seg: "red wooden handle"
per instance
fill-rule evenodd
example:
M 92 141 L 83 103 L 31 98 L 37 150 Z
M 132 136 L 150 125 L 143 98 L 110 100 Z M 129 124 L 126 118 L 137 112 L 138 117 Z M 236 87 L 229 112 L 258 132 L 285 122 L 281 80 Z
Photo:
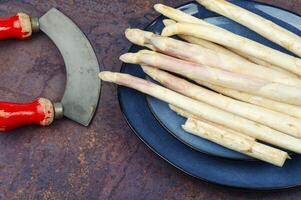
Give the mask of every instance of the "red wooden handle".
M 32 29 L 32 24 L 31 20 L 33 20 L 26 14 L 22 13 L 18 13 L 18 14 L 9 18 L 0 18 L 0 40 L 8 39 L 11 38 L 24 39 L 30 36 L 31 36 L 33 30 Z
M 43 126 L 46 126 L 52 123 L 54 119 L 54 110 L 53 105 L 50 100 L 43 98 L 38 98 L 32 102 L 23 104 L 18 103 L 0 102 L 0 131 L 8 131 L 16 128 L 22 126 L 35 124 Z

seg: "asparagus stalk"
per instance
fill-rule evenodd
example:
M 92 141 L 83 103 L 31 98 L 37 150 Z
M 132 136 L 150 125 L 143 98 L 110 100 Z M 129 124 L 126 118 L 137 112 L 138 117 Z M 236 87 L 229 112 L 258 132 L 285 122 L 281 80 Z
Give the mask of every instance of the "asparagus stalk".
M 146 66 L 142 66 L 144 72 L 152 78 L 160 83 L 164 86 L 172 90 L 189 97 L 203 102 L 213 106 L 238 115 L 270 127 L 277 130 L 298 138 L 301 138 L 301 120 L 290 116 L 261 107 L 247 103 L 236 100 L 216 93 L 209 90 L 196 85 L 185 80 L 177 77 L 168 73 L 151 67 Z
M 301 76 L 301 59 L 281 52 L 244 37 L 235 34 L 231 32 L 216 26 L 184 23 L 178 23 L 167 26 L 163 29 L 162 36 L 169 36 L 181 34 L 188 35 L 208 40 L 219 44 L 239 51 L 243 53 L 259 59 L 263 60 L 280 67 L 288 70 Z
M 262 79 L 268 80 L 274 82 L 282 83 L 288 85 L 301 87 L 301 80 L 290 76 L 280 72 L 253 63 L 245 59 L 241 58 L 236 58 L 236 56 L 228 55 L 221 53 L 202 47 L 198 45 L 191 44 L 178 40 L 172 38 L 164 37 L 153 35 L 150 39 L 149 43 L 161 52 L 165 54 L 189 61 L 217 68 L 236 73 L 253 76 Z
M 241 117 L 206 104 L 192 99 L 172 91 L 156 84 L 150 82 L 130 75 L 105 71 L 100 73 L 99 76 L 103 81 L 111 82 L 128 87 L 132 88 L 144 93 L 152 96 L 168 103 L 174 105 L 206 120 L 210 121 L 214 123 L 220 124 L 229 128 L 245 134 L 249 136 L 286 149 L 299 153 L 301 153 L 301 140 L 290 136 L 265 126 Z
M 205 21 L 168 6 L 160 4 L 156 4 L 154 7 L 156 11 L 169 18 L 178 22 L 189 23 L 197 25 L 201 25 L 203 27 L 209 27 L 214 30 L 208 32 L 203 35 L 208 35 L 201 38 L 199 34 L 200 38 L 214 42 L 230 48 L 235 48 L 233 49 L 239 48 L 238 50 L 243 49 L 240 51 L 253 57 L 258 58 L 267 62 L 288 70 L 293 72 L 299 75 L 301 74 L 301 61 L 297 58 L 280 52 L 255 42 L 234 34 L 224 29 L 220 28 Z M 245 39 L 252 43 L 251 46 L 247 45 L 240 39 L 246 40 Z M 195 32 L 191 26 L 190 28 L 186 29 L 187 32 Z M 240 40 L 236 43 L 233 42 L 233 37 Z M 210 40 L 211 33 L 213 37 L 216 36 L 214 40 Z M 229 40 L 230 42 L 231 46 L 225 45 Z M 269 54 L 271 50 L 274 54 Z M 188 34 L 184 33 L 184 35 L 190 35 L 192 34 Z M 218 32 L 218 34 L 214 34 L 212 33 Z M 176 35 L 182 35 L 180 33 Z M 264 52 L 262 55 L 262 51 Z M 194 36 L 197 34 L 192 35 Z M 167 27 L 173 27 L 172 26 Z M 255 49 L 252 48 L 255 47 Z
M 178 35 L 179 37 L 188 42 L 194 44 L 199 45 L 206 48 L 210 49 L 217 52 L 222 53 L 229 56 L 234 57 L 236 59 L 240 59 L 244 61 L 246 60 L 246 59 L 239 55 L 219 45 L 206 40 L 200 39 L 202 38 L 197 38 L 192 36 L 186 35 Z
M 137 53 L 129 53 L 125 54 L 120 57 L 121 60 L 128 63 L 149 65 L 158 68 L 179 74 L 188 78 L 192 80 L 199 81 L 205 81 L 214 84 L 249 93 L 255 94 L 276 100 L 288 103 L 297 105 L 301 105 L 301 88 L 268 81 L 240 74 L 230 72 L 214 68 L 207 66 L 189 62 L 185 61 L 161 54 L 154 52 L 144 50 Z
M 193 44 L 199 45 L 208 49 L 210 49 L 216 52 L 222 53 L 229 56 L 234 57 L 237 59 L 247 60 L 241 56 L 219 45 L 212 42 L 191 36 L 187 35 L 177 35 L 177 36 L 186 41 Z M 162 21 L 165 26 L 168 26 L 172 24 L 176 24 L 176 21 L 170 19 L 166 19 Z
M 208 25 L 209 23 L 205 21 L 190 15 L 183 12 L 177 9 L 161 4 L 155 4 L 154 7 L 155 10 L 159 13 L 173 20 L 178 22 L 182 22 L 191 23 Z
M 271 64 L 270 63 L 245 54 L 238 51 L 234 49 L 230 49 L 236 53 L 234 53 L 227 49 L 221 46 L 209 41 L 199 38 L 187 35 L 181 35 L 180 33 L 179 37 L 191 43 L 200 45 L 209 49 L 231 56 L 235 57 L 238 59 L 243 59 L 240 55 L 247 58 L 253 62 L 259 65 L 265 66 L 278 71 L 282 73 L 290 76 L 296 78 L 297 76 L 293 73 L 281 68 Z M 174 8 L 166 6 L 161 4 L 157 4 L 155 7 L 156 10 L 163 15 L 167 16 L 168 17 L 172 19 L 167 19 L 163 20 L 164 25 L 167 26 L 173 24 L 177 22 L 182 22 L 200 24 L 211 25 L 211 24 L 201 19 L 199 19 Z
M 225 127 L 218 124 L 213 123 L 205 120 L 184 110 L 170 104 L 169 103 L 169 108 L 175 112 L 179 115 L 183 117 L 189 119 L 187 118 L 192 118 L 203 121 L 211 125 L 218 127 L 218 128 L 223 129 L 234 134 L 239 135 L 239 136 L 251 141 L 256 141 L 256 139 L 244 134 L 237 132 Z
M 295 117 L 301 119 L 301 107 L 299 106 L 292 105 L 283 103 L 276 101 L 271 100 L 266 98 L 250 94 L 234 90 L 218 86 L 209 83 L 203 82 L 198 82 L 198 83 L 207 87 L 215 91 L 230 97 L 246 102 L 260 106 L 266 108 L 279 112 Z
M 298 75 L 284 69 L 267 62 L 251 56 L 245 54 L 238 51 L 234 49 L 230 49 L 234 52 L 250 61 L 254 63 L 271 69 L 279 72 L 286 75 L 291 77 L 294 78 L 298 78 Z
M 297 35 L 285 29 L 271 21 L 260 16 L 245 9 L 235 5 L 227 1 L 223 0 L 196 0 L 208 9 L 233 20 L 245 26 L 277 44 L 289 50 L 299 56 L 301 56 L 301 38 Z
M 281 150 L 262 144 L 258 142 L 248 140 L 238 135 L 226 130 L 197 119 L 192 118 L 188 118 L 187 122 L 181 127 L 186 131 L 200 137 L 204 138 L 227 148 L 237 151 L 241 153 L 258 159 L 272 164 L 277 166 L 282 167 L 285 161 L 289 157 L 287 153 Z
M 144 31 L 137 29 L 127 29 L 125 33 L 126 36 L 132 43 L 150 48 L 178 58 L 214 67 L 223 69 L 227 71 L 248 75 L 271 81 L 285 84 L 295 86 L 301 86 L 301 80 L 290 76 L 275 70 L 270 69 L 253 63 L 225 49 L 224 51 L 228 51 L 228 53 L 226 54 L 205 48 L 199 45 L 191 44 L 181 41 L 170 38 L 159 36 L 154 34 L 150 32 Z

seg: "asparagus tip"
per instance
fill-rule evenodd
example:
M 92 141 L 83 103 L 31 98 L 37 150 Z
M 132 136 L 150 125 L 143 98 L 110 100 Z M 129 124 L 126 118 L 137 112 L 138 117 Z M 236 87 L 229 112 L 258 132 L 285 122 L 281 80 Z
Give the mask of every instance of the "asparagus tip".
M 116 77 L 115 74 L 115 73 L 108 71 L 102 71 L 104 72 L 100 72 L 98 75 L 101 80 L 109 82 L 115 82 Z
M 160 50 L 163 51 L 167 49 L 166 41 L 165 38 L 159 37 L 154 37 L 150 39 L 151 42 L 155 48 Z
M 118 58 L 123 62 L 128 63 L 137 64 L 138 62 L 137 54 L 135 53 L 126 53 L 122 55 Z
M 170 24 L 174 24 L 177 22 L 171 19 L 164 19 L 163 22 L 164 25 L 167 26 L 172 25 Z
M 144 45 L 145 41 L 144 40 L 143 34 L 141 33 L 142 31 L 138 29 L 134 29 L 128 28 L 127 30 L 126 28 L 125 34 L 126 38 L 131 42 L 135 44 L 142 45 Z
M 128 34 L 129 36 L 130 34 L 133 29 L 131 28 L 127 28 L 125 31 L 125 35 L 127 38 Z
M 145 46 L 152 49 L 153 47 L 149 43 L 150 38 L 154 35 L 152 32 L 145 31 L 138 29 L 128 29 L 125 31 L 125 35 L 128 40 L 133 43 L 141 46 Z
M 176 23 L 174 24 L 172 24 L 165 27 L 162 31 L 161 36 L 168 37 L 174 35 L 173 31 L 175 27 Z
M 160 9 L 161 11 L 161 9 L 164 5 L 159 3 L 154 5 L 154 8 L 158 13 Z

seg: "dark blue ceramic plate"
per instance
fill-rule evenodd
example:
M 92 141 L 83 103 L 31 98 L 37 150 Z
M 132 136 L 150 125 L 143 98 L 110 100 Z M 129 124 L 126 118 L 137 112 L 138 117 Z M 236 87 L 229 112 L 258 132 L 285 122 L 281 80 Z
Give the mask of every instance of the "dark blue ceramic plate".
M 149 106 L 156 117 L 166 129 L 170 131 L 173 135 L 186 144 L 197 150 L 208 154 L 222 157 L 226 158 L 244 160 L 255 160 L 250 157 L 223 147 L 219 145 L 186 132 L 180 126 L 185 123 L 185 119 L 177 115 L 175 112 L 171 111 L 166 103 L 156 99 L 152 97 L 148 97 Z M 204 13 L 199 11 L 202 9 L 195 4 L 189 4 L 181 7 L 180 9 L 190 14 L 204 19 L 208 22 L 219 26 L 229 30 L 235 33 L 259 42 L 266 45 L 288 53 L 287 51 L 271 42 L 245 27 L 224 17 L 220 16 L 212 15 L 212 13 Z M 147 28 L 153 32 L 161 32 L 163 27 L 162 23 L 159 19 L 156 23 Z M 287 22 L 294 26 L 297 23 L 291 22 Z
M 148 102 L 146 96 L 134 90 L 123 87 L 118 87 L 118 92 L 121 108 L 129 125 L 141 140 L 151 149 L 164 159 L 176 167 L 193 176 L 211 182 L 234 187 L 264 190 L 285 188 L 295 186 L 301 184 L 301 155 L 293 155 L 293 159 L 286 162 L 282 169 L 263 162 L 252 162 L 244 160 L 236 160 L 223 158 L 201 153 L 184 144 L 173 136 L 170 132 L 177 133 L 170 125 L 172 122 L 170 115 L 166 116 L 167 108 L 166 112 L 162 112 L 166 105 L 152 99 Z M 263 16 L 288 29 L 301 36 L 301 25 L 301 17 L 284 10 L 267 5 L 250 1 L 234 0 L 232 2 L 251 11 Z M 204 18 L 211 22 L 228 29 L 236 33 L 246 36 L 255 40 L 283 51 L 286 51 L 261 37 L 247 29 L 214 13 L 208 11 L 202 7 L 194 3 L 189 3 L 179 8 L 200 18 Z M 225 157 L 244 159 L 240 154 L 235 154 L 216 145 L 209 148 L 212 143 L 208 143 L 206 148 L 198 149 L 208 153 Z M 124 64 L 121 69 L 121 72 L 131 74 L 138 77 L 145 78 L 145 75 L 139 67 L 135 65 Z M 163 28 L 162 21 L 163 17 L 159 17 L 145 29 L 159 33 Z M 177 124 L 181 124 L 185 121 L 177 116 L 174 120 Z M 140 48 L 136 46 L 132 46 L 130 52 L 137 52 Z M 167 118 L 171 120 L 163 121 Z M 165 128 L 166 126 L 170 131 Z

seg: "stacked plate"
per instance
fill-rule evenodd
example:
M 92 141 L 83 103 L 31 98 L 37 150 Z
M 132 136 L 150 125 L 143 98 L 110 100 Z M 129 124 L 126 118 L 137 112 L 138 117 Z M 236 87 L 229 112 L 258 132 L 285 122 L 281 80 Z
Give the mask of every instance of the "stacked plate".
M 185 172 L 195 177 L 211 182 L 234 187 L 263 190 L 278 189 L 296 186 L 301 184 L 301 155 L 296 154 L 292 155 L 294 159 L 287 161 L 282 168 L 276 167 L 272 165 L 255 160 L 249 157 L 225 148 L 211 142 L 185 132 L 180 126 L 185 123 L 185 119 L 179 116 L 174 112 L 170 110 L 167 104 L 159 100 L 147 96 L 129 88 L 122 87 L 118 87 L 118 92 L 120 104 L 125 117 L 130 126 L 139 138 L 149 147 L 160 156 L 171 164 Z M 195 3 L 189 3 L 179 7 L 179 9 L 185 12 L 241 35 L 266 45 L 284 52 L 289 53 L 284 49 L 260 36 L 252 31 L 232 21 L 207 10 L 203 7 Z M 272 21 L 301 36 L 301 17 L 288 11 L 268 5 L 249 1 L 237 0 L 232 1 L 232 2 Z M 121 69 L 121 72 L 131 74 L 138 77 L 148 79 L 138 65 L 124 64 Z M 164 18 L 161 16 L 147 26 L 146 30 L 156 33 L 160 33 L 164 26 L 162 22 Z M 142 48 L 134 45 L 130 48 L 129 52 L 136 52 Z

